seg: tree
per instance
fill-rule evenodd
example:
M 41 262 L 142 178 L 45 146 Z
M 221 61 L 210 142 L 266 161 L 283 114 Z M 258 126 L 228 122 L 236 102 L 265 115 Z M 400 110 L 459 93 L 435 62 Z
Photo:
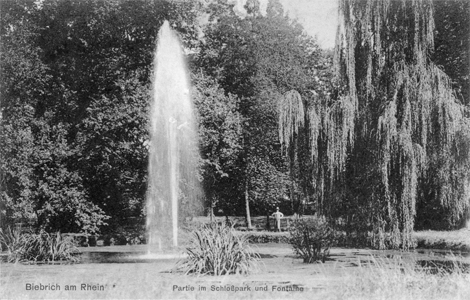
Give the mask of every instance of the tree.
M 248 14 L 246 18 L 241 19 L 233 13 L 232 7 L 220 1 L 214 1 L 209 7 L 211 21 L 205 31 L 204 41 L 196 58 L 195 65 L 204 69 L 207 74 L 216 79 L 225 92 L 236 95 L 240 100 L 238 111 L 242 117 L 242 150 L 239 154 L 238 166 L 241 171 L 238 181 L 238 192 L 248 215 L 251 204 L 264 213 L 271 205 L 267 202 L 278 203 L 280 197 L 274 197 L 267 201 L 261 201 L 258 190 L 261 186 L 259 178 L 285 178 L 286 166 L 279 150 L 281 146 L 278 137 L 278 100 L 285 92 L 296 88 L 307 100 L 309 91 L 316 85 L 309 75 L 313 74 L 312 62 L 318 61 L 319 51 L 318 45 L 303 33 L 302 27 L 285 16 L 279 1 L 269 1 L 266 17 L 261 15 L 256 1 L 248 1 L 246 7 Z M 254 199 L 260 203 L 266 203 L 265 209 L 255 204 Z M 287 185 L 287 180 L 282 184 Z M 285 199 L 283 194 L 280 198 Z
M 50 232 L 60 231 L 65 232 L 82 232 L 96 234 L 102 225 L 106 225 L 105 221 L 109 218 L 100 207 L 91 202 L 84 185 L 84 181 L 78 172 L 70 166 L 70 157 L 77 156 L 76 148 L 68 145 L 66 137 L 68 129 L 66 124 L 49 125 L 47 121 L 39 120 L 36 125 L 39 129 L 35 137 L 34 152 L 30 158 L 34 165 L 34 188 L 29 196 L 34 202 L 34 210 L 37 217 L 37 227 Z
M 323 207 L 323 213 L 331 216 L 353 218 L 356 224 L 361 223 L 373 233 L 373 243 L 377 248 L 394 247 L 408 248 L 412 246 L 411 234 L 414 226 L 417 198 L 424 196 L 417 191 L 424 187 L 419 183 L 428 178 L 436 178 L 433 182 L 434 195 L 442 205 L 452 211 L 453 218 L 460 218 L 469 205 L 464 186 L 469 177 L 468 160 L 468 125 L 467 108 L 461 105 L 455 96 L 449 77 L 430 60 L 434 45 L 433 7 L 431 1 L 358 1 L 342 0 L 339 5 L 340 19 L 336 48 L 336 64 L 338 75 L 345 88 L 332 102 L 332 106 L 323 110 L 321 126 L 327 147 L 316 158 L 324 162 L 322 171 L 329 180 L 329 203 Z M 336 202 L 341 208 L 356 207 L 353 211 L 335 211 Z M 433 171 L 439 169 L 443 170 L 434 177 Z M 313 127 L 313 136 L 317 133 L 319 127 Z M 368 182 L 361 186 L 357 181 Z M 326 179 L 321 178 L 323 185 Z
M 80 176 L 70 166 L 67 159 L 76 149 L 73 145 L 69 145 L 66 138 L 69 128 L 68 124 L 54 122 L 54 112 L 45 108 L 41 105 L 52 98 L 54 92 L 50 89 L 52 78 L 48 73 L 50 69 L 41 61 L 42 49 L 35 44 L 39 29 L 33 18 L 38 11 L 38 6 L 33 3 L 18 3 L 8 2 L 2 9 L 2 77 L 2 104 L 1 108 L 2 142 L 1 192 L 2 221 L 5 217 L 7 225 L 20 221 L 25 221 L 47 230 L 83 231 L 96 232 L 106 218 L 101 210 L 89 201 Z
M 34 216 L 34 204 L 29 196 L 33 189 L 34 182 L 32 174 L 34 167 L 30 159 L 33 153 L 34 135 L 31 127 L 34 118 L 37 99 L 44 96 L 46 84 L 49 78 L 46 74 L 46 66 L 39 61 L 39 49 L 29 45 L 35 36 L 35 29 L 24 14 L 24 10 L 33 9 L 28 4 L 25 8 L 5 2 L 2 6 L 1 17 L 1 35 L 2 39 L 0 55 L 1 72 L 0 105 L 0 122 L 1 128 L 0 135 L 2 147 L 0 147 L 0 213 L 2 221 L 2 226 L 17 221 L 33 220 Z
M 80 151 L 75 155 L 74 166 L 82 176 L 88 192 L 93 195 L 93 201 L 101 207 L 110 217 L 110 230 L 128 223 L 143 223 L 144 217 L 144 203 L 147 187 L 148 144 L 148 124 L 149 88 L 137 79 L 138 78 L 129 78 L 116 81 L 115 89 L 99 98 L 92 101 L 87 109 L 87 116 L 79 123 L 76 139 Z
M 210 210 L 212 216 L 214 207 L 218 207 L 223 210 L 225 214 L 236 213 L 237 211 L 233 204 L 239 199 L 234 198 L 234 188 L 236 188 L 237 170 L 237 160 L 241 147 L 241 124 L 243 120 L 237 109 L 239 103 L 238 98 L 231 94 L 226 95 L 217 83 L 212 79 L 200 73 L 195 72 L 192 77 L 193 92 L 192 95 L 198 115 L 200 144 L 202 177 L 205 196 L 208 201 L 207 206 Z

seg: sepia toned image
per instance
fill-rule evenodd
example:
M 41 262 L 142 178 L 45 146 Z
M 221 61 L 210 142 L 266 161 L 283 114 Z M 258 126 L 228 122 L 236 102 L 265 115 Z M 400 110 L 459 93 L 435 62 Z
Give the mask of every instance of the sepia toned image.
M 0 0 L 0 299 L 435 299 L 470 299 L 470 0 Z

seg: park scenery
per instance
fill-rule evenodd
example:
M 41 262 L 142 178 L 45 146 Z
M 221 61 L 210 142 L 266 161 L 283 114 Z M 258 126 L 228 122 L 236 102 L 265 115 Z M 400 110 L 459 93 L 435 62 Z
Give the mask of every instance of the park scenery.
M 0 0 L 0 299 L 470 299 L 470 2 L 466 0 L 192 0 Z M 325 43 L 325 35 L 336 42 Z

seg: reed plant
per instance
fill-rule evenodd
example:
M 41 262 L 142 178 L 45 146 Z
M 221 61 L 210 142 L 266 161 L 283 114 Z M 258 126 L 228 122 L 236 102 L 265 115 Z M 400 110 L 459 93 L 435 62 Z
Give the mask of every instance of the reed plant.
M 39 234 L 31 233 L 21 233 L 19 229 L 13 230 L 9 228 L 4 232 L 0 232 L 0 240 L 2 247 L 7 250 L 7 262 L 47 262 L 64 261 L 75 262 L 79 261 L 79 257 L 77 255 L 79 252 L 72 237 L 63 237 L 59 232 L 55 233 L 48 233 L 42 230 Z
M 188 257 L 178 263 L 177 269 L 181 270 L 186 274 L 209 275 L 248 274 L 258 269 L 258 265 L 259 255 L 255 253 L 249 244 L 249 242 L 245 235 L 237 235 L 232 227 L 214 222 L 200 227 L 191 233 L 189 245 L 186 250 Z
M 5 229 L 0 229 L 0 247 L 2 251 L 6 251 L 7 255 L 7 261 L 10 262 L 16 261 L 16 258 L 19 257 L 19 252 L 21 252 L 22 246 L 24 242 L 24 238 L 21 233 L 21 229 L 19 228 L 13 229 L 9 227 Z

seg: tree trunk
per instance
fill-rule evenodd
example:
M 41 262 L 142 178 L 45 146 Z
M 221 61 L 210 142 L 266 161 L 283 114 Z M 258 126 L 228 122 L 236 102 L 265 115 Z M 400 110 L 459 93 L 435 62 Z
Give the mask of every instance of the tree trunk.
M 295 200 L 294 199 L 295 195 L 294 190 L 294 173 L 293 175 L 294 170 L 294 166 L 293 159 L 291 159 L 290 162 L 290 183 L 290 192 L 291 208 L 293 213 L 296 213 L 295 205 L 294 204 Z
M 246 179 L 245 186 L 245 195 L 246 213 L 246 222 L 248 229 L 250 229 L 252 228 L 251 219 L 249 203 L 248 183 L 248 179 Z
M 210 222 L 212 223 L 214 221 L 213 218 L 214 214 L 213 209 L 213 205 L 211 201 L 210 213 L 209 211 L 210 215 Z

